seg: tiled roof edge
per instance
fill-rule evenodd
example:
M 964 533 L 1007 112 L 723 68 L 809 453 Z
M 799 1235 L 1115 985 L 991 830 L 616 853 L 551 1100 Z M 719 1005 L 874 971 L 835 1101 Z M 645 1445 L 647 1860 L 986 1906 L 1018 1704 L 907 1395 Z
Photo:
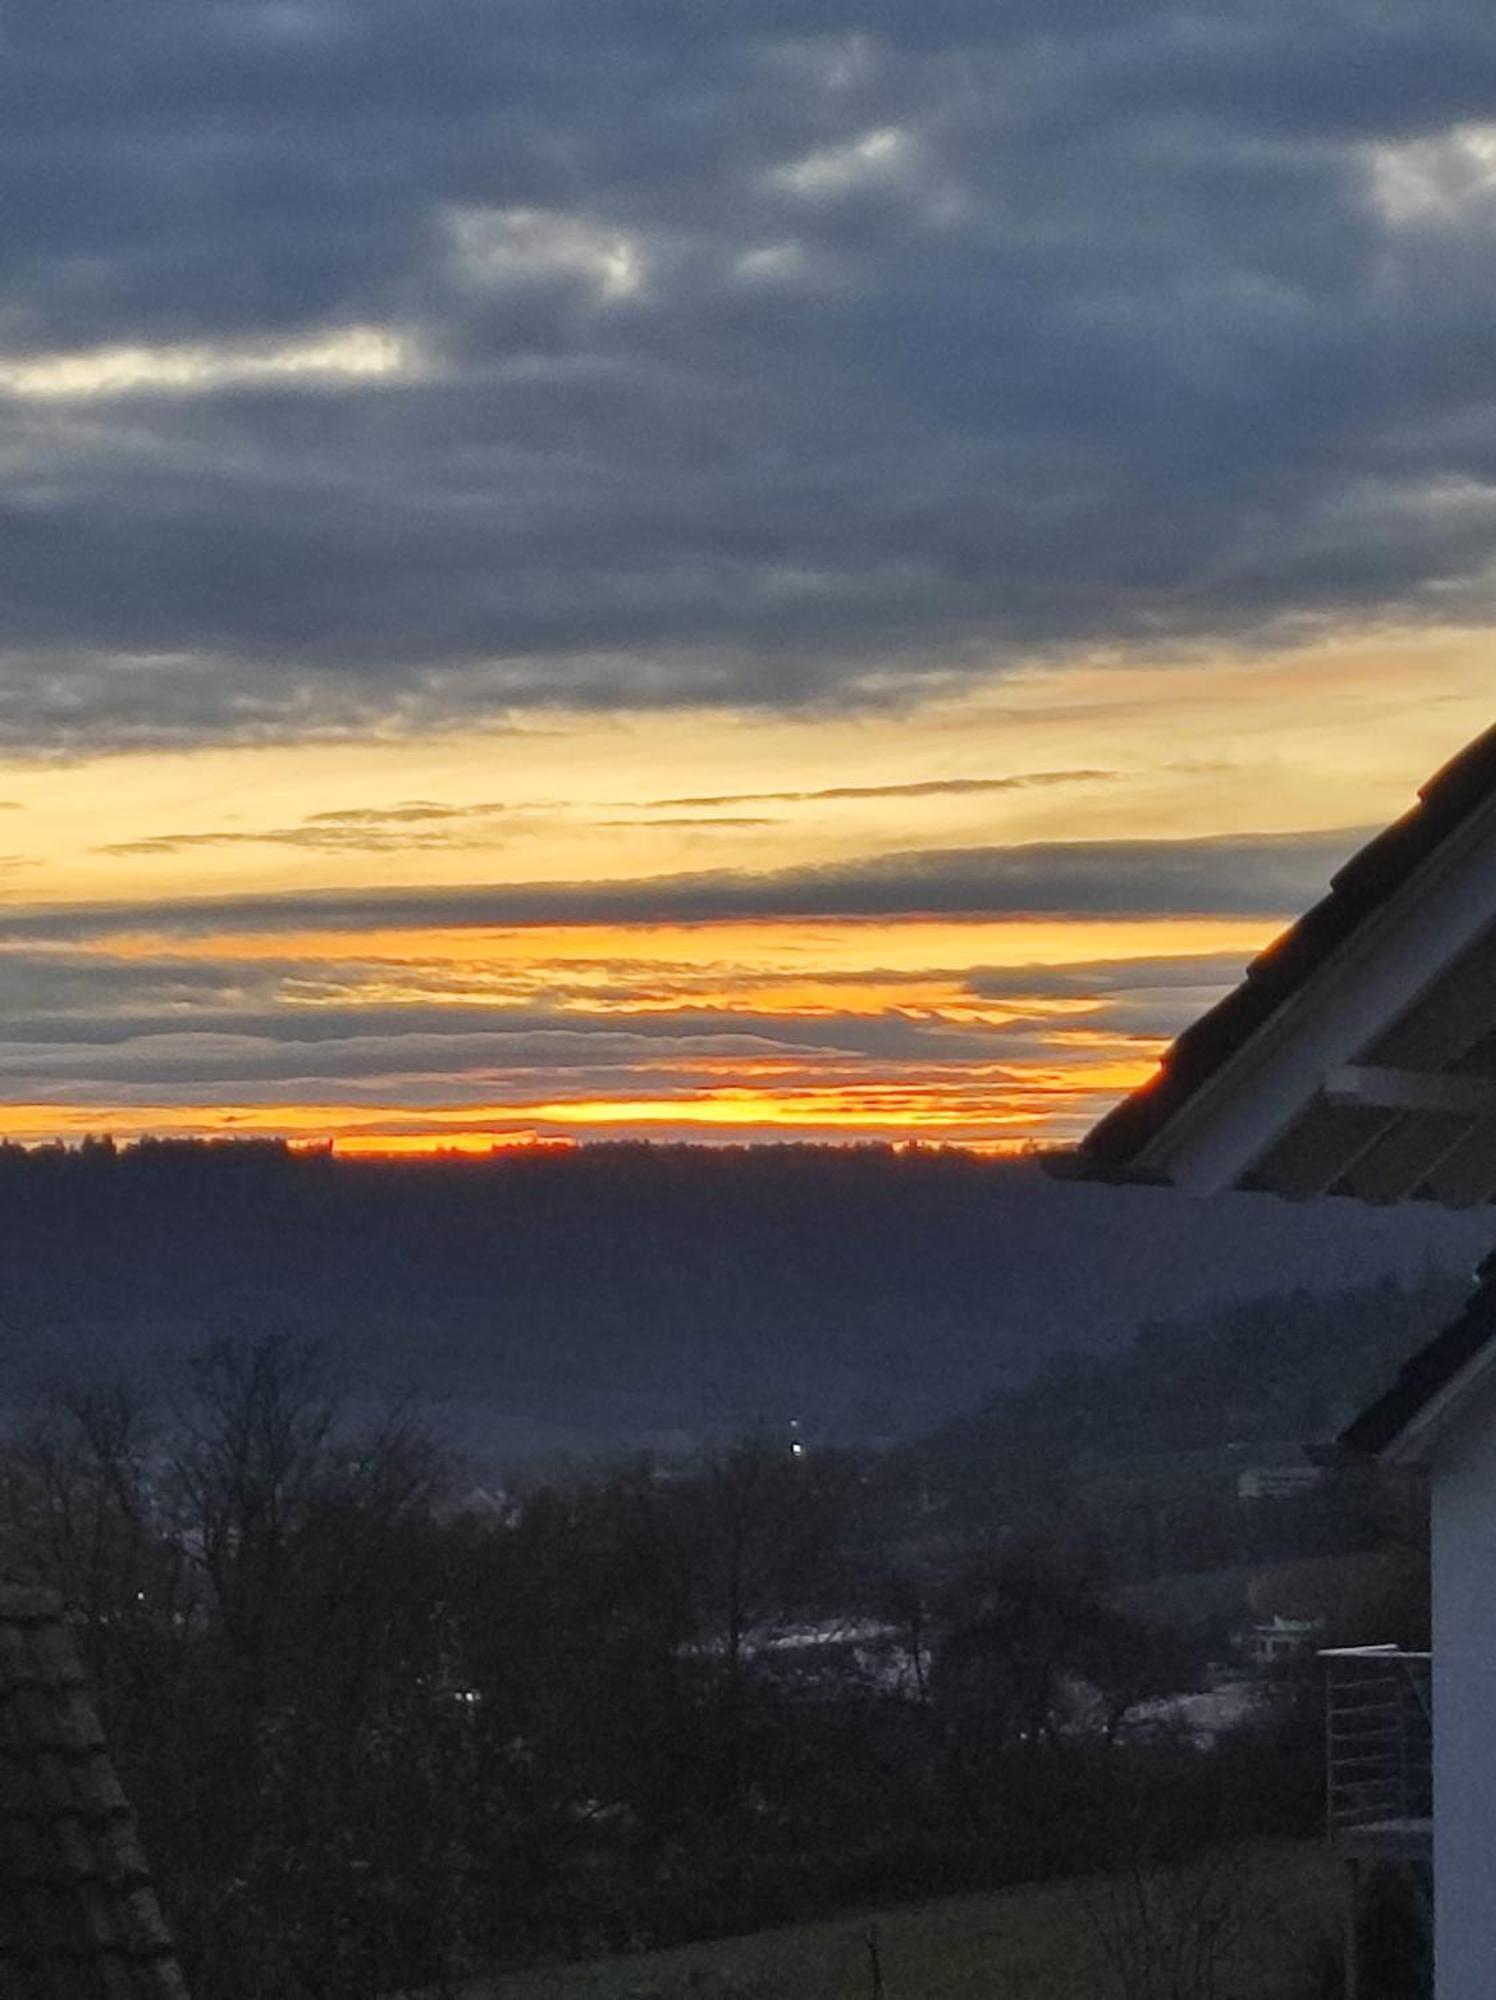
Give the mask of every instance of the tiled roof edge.
M 1496 794 L 1496 729 L 1495 725 L 1465 747 L 1422 787 L 1417 804 L 1350 858 L 1334 876 L 1329 892 L 1249 966 L 1241 984 L 1175 1039 L 1157 1076 L 1128 1096 L 1082 1140 L 1073 1171 L 1089 1177 L 1106 1169 L 1122 1175 L 1191 1096 L 1245 1046 L 1248 1041 L 1470 816 Z
M 129 1991 L 134 2000 L 187 2000 L 187 1988 L 138 1838 L 135 1817 L 119 1784 L 87 1686 L 62 1599 L 57 1593 L 23 1584 L 0 1583 L 0 1630 L 8 1634 L 0 1667 L 0 1760 L 9 1790 L 0 1803 L 1 1854 L 8 1921 L 0 1930 L 0 1991 L 9 1996 L 13 1984 L 5 1968 L 22 1970 L 26 1992 L 64 1992 L 97 2000 Z M 39 1928 L 34 1908 L 37 1896 L 70 1899 L 66 1923 L 51 1915 Z

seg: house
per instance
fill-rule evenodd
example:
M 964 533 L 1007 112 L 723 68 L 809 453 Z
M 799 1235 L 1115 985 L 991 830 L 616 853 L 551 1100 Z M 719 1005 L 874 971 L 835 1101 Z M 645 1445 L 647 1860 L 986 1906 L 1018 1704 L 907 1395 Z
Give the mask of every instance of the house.
M 49 1592 L 0 1584 L 0 1993 L 15 2000 L 188 2000 L 135 1831 L 133 1816 L 116 1779 L 59 1599 Z
M 1253 1666 L 1270 1672 L 1314 1652 L 1323 1635 L 1323 1621 L 1318 1619 L 1292 1619 L 1275 1615 L 1252 1626 L 1248 1642 L 1248 1652 Z
M 1328 1468 L 1310 1460 L 1301 1447 L 1270 1461 L 1262 1459 L 1243 1469 L 1238 1476 L 1236 1488 L 1238 1501 L 1244 1504 L 1267 1503 L 1300 1499 L 1324 1486 Z
M 1389 1390 L 1347 1429 L 1346 1442 L 1390 1465 L 1429 1474 L 1432 1567 L 1433 1759 L 1436 1990 L 1440 2000 L 1492 1991 L 1496 1930 L 1491 1894 L 1496 1881 L 1496 1813 L 1491 1792 L 1496 1773 L 1496 1260 L 1487 1260 L 1476 1292 L 1459 1318 L 1415 1355 Z
M 1241 985 L 1176 1041 L 1155 1077 L 1112 1111 L 1057 1170 L 1087 1177 L 1156 1182 L 1203 1194 L 1253 1189 L 1296 1198 L 1332 1193 L 1378 1204 L 1416 1199 L 1463 1207 L 1496 1201 L 1496 728 L 1469 746 L 1425 786 L 1412 810 L 1345 864 L 1327 896 L 1250 966 Z M 1392 1464 L 1425 1470 L 1431 1479 L 1433 1559 L 1433 1764 L 1432 1831 L 1436 2000 L 1487 2000 L 1496 1987 L 1496 1265 L 1491 1264 L 1463 1316 L 1413 1360 L 1392 1390 L 1350 1426 L 1347 1442 Z M 1386 1733 L 1405 1745 L 1428 1684 L 1421 1658 L 1370 1645 L 1337 1654 L 1338 1668 L 1360 1687 Z M 1415 1853 L 1419 1819 L 1386 1808 L 1374 1826 Z

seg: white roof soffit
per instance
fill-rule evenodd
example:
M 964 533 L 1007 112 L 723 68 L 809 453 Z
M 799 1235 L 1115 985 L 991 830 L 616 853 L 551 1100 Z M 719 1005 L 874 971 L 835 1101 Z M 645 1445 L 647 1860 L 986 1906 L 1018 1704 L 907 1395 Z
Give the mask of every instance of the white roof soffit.
M 1371 1148 L 1382 1148 L 1382 1183 L 1366 1190 L 1367 1199 L 1400 1199 L 1446 1154 L 1453 1156 L 1485 1134 L 1462 1200 L 1485 1200 L 1496 1190 L 1496 1077 L 1444 1068 L 1449 1059 L 1496 1029 L 1496 941 L 1482 963 L 1458 964 L 1496 932 L 1496 795 L 1470 814 L 1355 930 L 1216 1072 L 1207 1078 L 1132 1158 L 1132 1173 L 1204 1194 L 1247 1183 L 1297 1196 L 1332 1187 Z M 1292 1125 L 1294 1156 L 1272 1160 Z M 1438 1023 L 1457 1016 L 1455 1039 Z M 1409 1013 L 1422 1000 L 1423 1027 Z

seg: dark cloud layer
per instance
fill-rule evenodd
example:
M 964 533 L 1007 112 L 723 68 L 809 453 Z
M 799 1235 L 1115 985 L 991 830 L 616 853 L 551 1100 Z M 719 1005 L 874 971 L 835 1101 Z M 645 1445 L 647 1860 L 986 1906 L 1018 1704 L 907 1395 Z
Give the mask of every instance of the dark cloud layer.
M 804 0 L 662 8 L 637 1 L 203 0 L 18 0 L 5 10 L 0 146 L 8 219 L 0 249 L 1 743 L 19 750 L 324 734 L 500 713 L 511 704 L 812 703 L 875 699 L 1078 644 L 1269 634 L 1316 615 L 1486 615 L 1496 507 L 1496 237 L 1488 157 L 1463 129 L 1496 117 L 1496 23 L 1486 5 L 1355 0 L 1322 9 L 1211 0 L 898 0 L 875 9 Z M 110 394 L 79 397 L 36 369 L 50 355 L 130 348 Z M 375 373 L 304 359 L 341 328 L 376 329 L 390 365 Z
M 962 917 L 1206 916 L 1269 917 L 1289 915 L 1320 894 L 1332 870 L 1365 834 L 1344 829 L 1326 833 L 1019 845 L 908 851 L 848 862 L 768 871 L 700 871 L 645 879 L 274 894 L 0 910 L 0 938 L 82 939 L 132 931 L 192 934 L 404 927 L 508 928 L 525 926 L 682 924 L 751 919 Z
M 724 806 L 755 803 L 808 803 L 908 799 L 1003 792 L 1077 783 L 1113 781 L 1119 774 L 1105 769 L 1076 769 L 1015 774 L 1006 776 L 937 779 L 875 785 L 844 785 L 808 790 L 786 790 L 663 798 L 647 802 L 657 808 Z
M 1179 991 L 1187 993 L 1216 990 L 1235 984 L 1242 970 L 1240 956 L 1229 954 L 1185 954 L 1158 960 L 1094 960 L 1055 966 L 980 969 L 968 974 L 969 989 L 984 997 L 998 999 L 1031 996 L 1038 992 L 1054 997 L 1135 995 Z
M 491 839 L 477 840 L 456 834 L 447 827 L 412 827 L 406 824 L 382 825 L 372 819 L 344 820 L 332 815 L 319 815 L 296 826 L 255 830 L 225 829 L 168 833 L 101 845 L 95 852 L 115 857 L 163 855 L 201 847 L 276 846 L 326 853 L 399 853 L 415 851 L 448 851 L 495 844 Z
M 529 801 L 514 806 L 496 800 L 458 806 L 420 799 L 391 807 L 343 808 L 314 812 L 292 827 L 210 829 L 168 832 L 99 845 L 94 852 L 114 857 L 165 855 L 200 847 L 279 846 L 332 853 L 458 850 L 499 845 L 494 829 L 503 820 L 515 826 L 534 824 L 537 816 L 577 810 L 572 801 Z M 810 803 L 931 798 L 1010 791 L 1115 779 L 1120 774 L 1107 770 L 1075 769 L 988 777 L 940 779 L 887 784 L 665 798 L 621 803 L 653 815 L 669 812 L 671 817 L 603 818 L 594 823 L 600 827 L 755 828 L 777 823 L 772 817 L 719 814 L 685 816 L 677 810 L 763 803 Z M 488 832 L 474 830 L 478 823 L 488 823 Z

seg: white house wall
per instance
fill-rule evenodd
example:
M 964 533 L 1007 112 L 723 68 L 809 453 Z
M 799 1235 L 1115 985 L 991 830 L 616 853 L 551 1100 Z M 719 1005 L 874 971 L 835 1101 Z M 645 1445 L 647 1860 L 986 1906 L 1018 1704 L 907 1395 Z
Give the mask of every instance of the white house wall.
M 1461 1442 L 1438 1452 L 1432 1487 L 1434 1771 L 1434 1841 L 1436 2000 L 1492 2000 L 1496 1992 L 1496 1425 L 1484 1409 L 1480 1421 L 1463 1425 Z

